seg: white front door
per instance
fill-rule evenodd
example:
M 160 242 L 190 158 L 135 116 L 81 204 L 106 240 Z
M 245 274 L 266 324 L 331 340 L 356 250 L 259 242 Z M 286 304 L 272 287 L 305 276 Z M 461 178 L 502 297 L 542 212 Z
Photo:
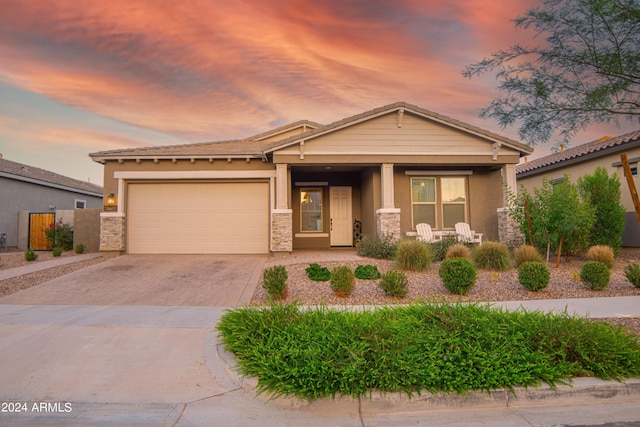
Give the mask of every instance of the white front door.
M 352 188 L 348 186 L 342 186 L 338 187 L 330 187 L 330 246 L 353 246 L 352 214 Z

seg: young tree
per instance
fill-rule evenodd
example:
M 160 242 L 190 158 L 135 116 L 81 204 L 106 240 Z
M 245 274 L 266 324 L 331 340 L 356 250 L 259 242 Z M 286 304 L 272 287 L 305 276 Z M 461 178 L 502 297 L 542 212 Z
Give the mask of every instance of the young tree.
M 590 245 L 607 245 L 613 248 L 616 257 L 622 244 L 622 235 L 625 224 L 625 209 L 620 202 L 621 196 L 620 180 L 614 172 L 610 177 L 604 167 L 598 167 L 592 174 L 588 174 L 578 179 L 578 187 L 583 199 L 588 199 L 595 209 L 595 222 L 591 232 L 589 241 Z
M 615 122 L 624 119 L 640 124 L 640 0 L 542 0 L 542 6 L 530 10 L 515 20 L 517 28 L 532 29 L 547 41 L 544 45 L 528 47 L 519 44 L 497 52 L 477 63 L 467 66 L 462 73 L 467 78 L 495 70 L 500 89 L 505 95 L 490 102 L 481 112 L 481 117 L 491 117 L 497 120 L 503 128 L 520 121 L 519 137 L 532 145 L 547 142 L 557 130 L 565 142 L 592 123 Z
M 589 201 L 581 198 L 576 185 L 570 182 L 569 178 L 566 174 L 561 184 L 552 185 L 547 178 L 543 179 L 542 188 L 534 188 L 534 196 L 530 195 L 526 190 L 522 189 L 517 197 L 512 195 L 509 201 L 511 215 L 518 224 L 520 229 L 529 241 L 529 223 L 531 226 L 534 242 L 528 242 L 538 248 L 542 252 L 546 252 L 548 244 L 551 250 L 558 250 L 558 263 L 562 254 L 573 255 L 589 246 L 589 237 L 595 218 L 594 210 Z

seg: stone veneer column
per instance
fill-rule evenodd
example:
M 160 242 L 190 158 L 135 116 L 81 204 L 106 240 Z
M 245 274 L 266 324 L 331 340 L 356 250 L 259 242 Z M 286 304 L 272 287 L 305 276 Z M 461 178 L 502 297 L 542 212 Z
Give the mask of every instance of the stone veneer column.
M 122 213 L 102 212 L 100 215 L 100 251 L 116 251 L 121 252 L 125 251 L 126 247 L 125 241 L 126 237 L 126 228 L 125 215 Z
M 401 238 L 400 215 L 400 209 L 396 208 L 383 208 L 376 211 L 376 230 L 378 236 L 389 235 L 398 240 Z
M 517 223 L 509 214 L 509 209 L 504 207 L 497 210 L 498 218 L 498 229 L 499 241 L 512 247 L 516 247 L 524 244 L 526 240 L 524 235 L 520 231 Z
M 271 214 L 271 228 L 272 232 L 271 237 L 271 251 L 276 252 L 292 252 L 293 241 L 292 224 L 292 209 L 274 209 Z

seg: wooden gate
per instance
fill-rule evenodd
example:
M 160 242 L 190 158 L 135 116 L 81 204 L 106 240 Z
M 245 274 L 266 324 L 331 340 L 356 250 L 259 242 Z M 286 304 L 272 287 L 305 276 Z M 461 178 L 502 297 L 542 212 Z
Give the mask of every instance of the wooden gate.
M 34 250 L 47 250 L 52 249 L 44 231 L 50 228 L 51 224 L 55 224 L 55 213 L 29 213 L 29 249 Z

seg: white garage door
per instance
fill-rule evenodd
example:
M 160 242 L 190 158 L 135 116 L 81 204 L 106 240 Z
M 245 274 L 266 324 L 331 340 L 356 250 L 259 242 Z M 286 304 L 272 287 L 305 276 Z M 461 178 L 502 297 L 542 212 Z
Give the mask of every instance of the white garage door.
M 127 221 L 128 253 L 179 254 L 244 254 L 268 252 L 269 230 L 269 183 L 226 183 L 141 183 L 129 184 L 128 189 Z

